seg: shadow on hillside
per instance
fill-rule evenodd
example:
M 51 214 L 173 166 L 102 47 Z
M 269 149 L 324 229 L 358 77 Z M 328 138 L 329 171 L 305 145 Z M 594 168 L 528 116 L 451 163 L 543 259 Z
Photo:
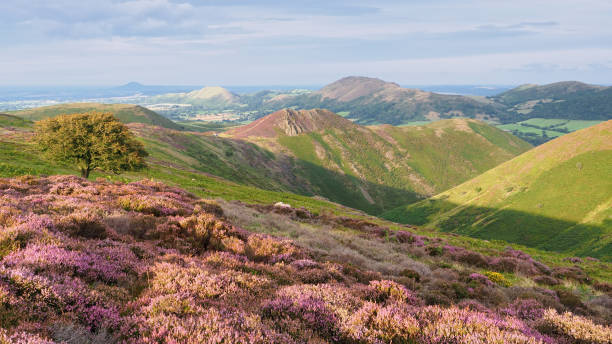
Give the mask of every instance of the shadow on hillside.
M 609 236 L 612 232 L 612 220 L 606 219 L 602 226 L 587 225 L 515 210 L 470 206 L 463 206 L 440 199 L 425 201 L 411 206 L 399 208 L 384 214 L 384 218 L 401 223 L 417 225 L 424 225 L 430 223 L 442 231 L 460 234 L 482 239 L 502 240 L 527 246 L 552 251 L 575 254 L 581 256 L 592 256 L 608 261 L 612 261 L 612 240 Z M 452 215 L 443 214 L 452 211 Z
M 342 174 L 325 168 L 303 160 L 295 159 L 294 173 L 299 176 L 309 181 L 311 187 L 307 188 L 297 189 L 298 192 L 308 196 L 316 195 L 320 195 L 334 202 L 357 209 L 362 210 L 371 215 L 379 215 L 383 212 L 397 207 L 402 205 L 409 204 L 422 200 L 425 196 L 419 194 L 410 190 L 402 189 L 374 183 L 349 175 Z M 361 187 L 367 192 L 368 197 L 361 191 Z

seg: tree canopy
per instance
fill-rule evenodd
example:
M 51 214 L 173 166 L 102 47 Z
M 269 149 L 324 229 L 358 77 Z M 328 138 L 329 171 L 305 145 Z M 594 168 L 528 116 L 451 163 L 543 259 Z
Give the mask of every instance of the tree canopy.
M 36 123 L 36 141 L 44 153 L 54 161 L 76 165 L 80 170 L 83 177 L 87 178 L 92 170 L 99 169 L 116 173 L 123 170 L 135 170 L 145 167 L 144 157 L 148 155 L 141 143 L 135 139 L 133 135 L 126 126 L 110 113 L 89 112 L 80 114 L 64 115 L 42 120 Z

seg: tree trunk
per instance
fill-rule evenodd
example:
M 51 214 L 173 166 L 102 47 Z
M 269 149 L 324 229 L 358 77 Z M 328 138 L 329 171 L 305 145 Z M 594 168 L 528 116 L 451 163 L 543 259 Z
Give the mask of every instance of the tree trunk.
M 85 168 L 81 168 L 81 175 L 82 177 L 87 179 L 89 176 L 90 172 L 90 168 L 89 166 Z

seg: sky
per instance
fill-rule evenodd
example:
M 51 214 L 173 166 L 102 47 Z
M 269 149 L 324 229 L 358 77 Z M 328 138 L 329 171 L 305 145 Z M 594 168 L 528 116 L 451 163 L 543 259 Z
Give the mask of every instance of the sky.
M 218 0 L 0 0 L 0 85 L 118 85 L 133 81 L 154 85 L 323 85 L 348 75 L 369 76 L 408 85 L 487 84 L 508 85 L 574 80 L 612 85 L 612 1 L 608 0 L 402 0 L 354 1 Z

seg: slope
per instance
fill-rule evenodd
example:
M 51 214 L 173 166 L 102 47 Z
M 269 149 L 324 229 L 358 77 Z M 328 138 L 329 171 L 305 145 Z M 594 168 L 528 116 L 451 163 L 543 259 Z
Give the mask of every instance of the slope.
M 280 155 L 293 156 L 292 172 L 303 184 L 299 186 L 308 193 L 323 196 L 333 201 L 376 214 L 405 202 L 413 202 L 456 185 L 493 167 L 529 149 L 530 145 L 502 131 L 475 120 L 461 119 L 446 120 L 419 127 L 393 127 L 388 125 L 369 127 L 360 126 L 329 111 L 328 110 L 281 110 L 245 126 L 228 131 L 224 135 L 253 142 Z
M 64 104 L 41 107 L 11 112 L 11 114 L 25 119 L 34 121 L 63 114 L 81 113 L 90 111 L 109 112 L 113 114 L 124 123 L 141 123 L 159 126 L 172 129 L 181 129 L 181 126 L 166 118 L 152 111 L 141 106 L 128 104 L 112 104 L 90 103 L 73 103 L 69 104 Z
M 424 224 L 444 230 L 489 239 L 499 239 L 545 249 L 584 255 L 590 255 L 609 260 L 612 256 L 612 120 L 566 135 L 535 148 L 467 182 L 427 200 L 390 211 L 384 214 L 385 218 L 404 223 Z

